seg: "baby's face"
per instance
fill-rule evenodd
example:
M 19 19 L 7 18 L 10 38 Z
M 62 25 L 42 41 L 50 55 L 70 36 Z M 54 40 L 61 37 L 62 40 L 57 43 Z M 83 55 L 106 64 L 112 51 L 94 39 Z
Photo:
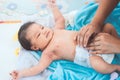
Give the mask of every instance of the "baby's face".
M 37 24 L 34 24 L 30 25 L 30 26 L 27 31 L 27 36 L 26 34 L 27 37 L 26 38 L 30 40 L 32 44 L 32 45 L 31 49 L 36 50 L 40 50 L 38 49 L 42 50 L 48 45 L 53 36 L 53 30 L 49 28 L 41 26 L 42 25 Z

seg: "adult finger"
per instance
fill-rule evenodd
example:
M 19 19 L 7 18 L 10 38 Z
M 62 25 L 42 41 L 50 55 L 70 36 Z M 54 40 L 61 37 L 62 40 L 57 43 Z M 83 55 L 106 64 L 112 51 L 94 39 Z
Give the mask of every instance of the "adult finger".
M 91 51 L 90 54 L 101 54 L 101 51 L 99 50 L 95 50 L 97 51 Z
M 100 45 L 100 40 L 92 40 L 91 43 L 88 44 L 87 47 L 97 46 Z
M 99 37 L 108 33 L 102 33 L 102 32 L 98 34 L 95 36 Z
M 80 45 L 83 46 L 84 46 L 84 39 L 85 35 L 88 30 L 87 26 L 86 28 L 85 26 L 80 33 L 81 34 L 80 39 Z
M 86 47 L 89 39 L 91 35 L 90 31 L 87 31 L 90 29 L 87 29 L 87 30 L 83 39 L 83 46 Z
M 87 44 L 87 49 L 89 47 L 93 47 L 94 46 L 94 42 L 91 42 L 88 46 Z
M 86 47 L 89 41 L 90 43 L 91 41 L 94 37 L 96 35 L 92 29 L 93 29 L 93 26 L 91 25 L 87 25 L 86 30 L 87 30 L 84 37 L 84 47 Z
M 93 51 L 100 50 L 100 48 L 98 47 L 87 47 L 87 49 Z
M 77 33 L 74 37 L 74 41 L 77 41 L 77 37 L 78 35 Z
M 96 37 L 93 39 L 93 42 L 96 42 L 101 40 L 102 39 L 98 36 L 94 36 Z
M 91 51 L 97 50 L 101 50 L 101 46 L 98 44 L 93 44 L 93 43 L 86 48 L 89 50 L 93 50 Z
M 77 44 L 80 45 L 80 35 L 81 34 L 77 35 Z
M 81 29 L 78 34 L 77 39 L 77 41 L 78 45 L 82 46 L 81 41 L 82 43 L 81 39 L 82 41 L 82 35 L 84 34 L 82 34 L 84 30 L 84 28 L 81 28 Z

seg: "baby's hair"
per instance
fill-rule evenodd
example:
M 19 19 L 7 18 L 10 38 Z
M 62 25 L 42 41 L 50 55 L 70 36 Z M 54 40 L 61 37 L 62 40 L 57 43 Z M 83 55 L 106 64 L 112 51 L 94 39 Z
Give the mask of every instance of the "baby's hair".
M 27 30 L 30 26 L 31 25 L 35 23 L 36 22 L 28 22 L 24 24 L 20 27 L 20 28 L 18 32 L 18 39 L 22 47 L 28 50 L 33 50 L 31 48 L 31 44 L 30 40 L 26 39 L 26 36 Z

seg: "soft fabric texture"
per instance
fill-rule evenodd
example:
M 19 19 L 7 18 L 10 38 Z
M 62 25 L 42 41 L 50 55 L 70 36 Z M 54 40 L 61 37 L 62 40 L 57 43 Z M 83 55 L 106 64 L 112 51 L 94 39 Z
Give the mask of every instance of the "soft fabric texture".
M 110 80 L 110 74 L 103 74 L 99 73 L 96 71 L 94 69 L 81 66 L 69 61 L 65 60 L 57 60 L 59 61 L 55 61 L 47 68 L 53 73 L 46 79 L 49 80 Z M 75 16 L 74 23 L 75 25 L 70 25 L 65 29 L 72 30 L 78 30 L 85 25 L 89 23 L 92 19 L 98 6 L 98 4 L 92 3 L 90 4 L 89 4 L 78 11 L 77 15 Z M 118 34 L 120 35 L 120 17 L 119 19 L 120 15 L 120 8 L 119 4 L 116 8 L 110 15 L 106 20 L 106 24 L 108 22 L 114 25 L 116 29 Z M 115 54 L 115 59 L 113 60 L 113 64 L 120 64 L 120 56 L 118 53 L 116 56 Z M 39 51 L 33 52 L 35 51 L 31 52 L 31 54 L 35 55 L 35 57 L 39 59 L 41 52 Z M 117 79 L 115 80 L 120 80 L 120 77 Z

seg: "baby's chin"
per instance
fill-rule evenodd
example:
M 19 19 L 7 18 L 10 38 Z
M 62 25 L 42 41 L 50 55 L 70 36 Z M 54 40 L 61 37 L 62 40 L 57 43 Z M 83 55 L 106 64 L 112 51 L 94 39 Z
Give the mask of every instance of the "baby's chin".
M 54 31 L 52 30 L 50 34 L 51 39 L 51 41 L 54 35 Z

